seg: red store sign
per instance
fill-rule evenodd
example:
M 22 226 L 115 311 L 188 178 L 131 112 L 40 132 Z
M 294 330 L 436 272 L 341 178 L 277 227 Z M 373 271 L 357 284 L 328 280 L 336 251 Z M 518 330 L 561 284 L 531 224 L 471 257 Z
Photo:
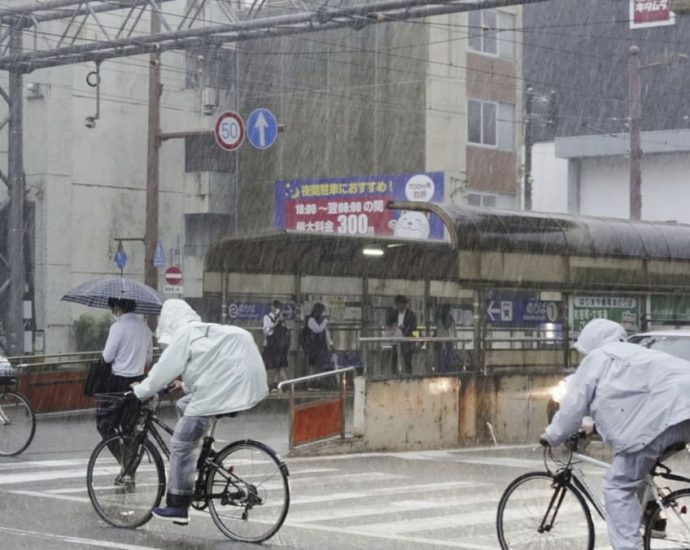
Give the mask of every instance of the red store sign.
M 630 0 L 630 28 L 643 28 L 668 25 L 675 24 L 675 14 L 670 9 L 669 0 Z

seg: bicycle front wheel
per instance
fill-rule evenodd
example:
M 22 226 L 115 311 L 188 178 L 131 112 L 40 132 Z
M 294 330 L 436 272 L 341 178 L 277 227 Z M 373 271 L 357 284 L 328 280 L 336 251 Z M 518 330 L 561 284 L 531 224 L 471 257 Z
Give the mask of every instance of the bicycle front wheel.
M 644 550 L 690 550 L 690 489 L 683 489 L 673 492 L 665 497 L 663 502 L 665 509 L 658 508 L 648 519 L 645 526 L 644 545 Z
M 147 522 L 151 517 L 153 508 L 159 505 L 165 489 L 165 472 L 163 462 L 159 452 L 148 440 L 122 436 L 114 436 L 100 442 L 94 450 L 87 465 L 87 485 L 89 497 L 94 508 L 100 517 L 112 526 L 123 528 L 136 528 Z
M 209 472 L 206 489 L 209 509 L 212 518 L 217 527 L 230 539 L 256 543 L 265 541 L 274 535 L 282 526 L 288 511 L 290 498 L 287 468 L 275 452 L 261 443 L 248 440 L 233 443 L 221 450 Z
M 36 424 L 35 414 L 28 400 L 22 394 L 12 391 L 0 392 L 0 456 L 12 456 L 20 454 L 29 446 L 34 436 Z
M 568 549 L 592 550 L 594 546 L 594 528 L 590 512 L 581 494 L 570 485 L 558 483 L 553 476 L 545 472 L 533 472 L 518 477 L 507 487 L 499 502 L 497 514 L 497 532 L 501 550 Z

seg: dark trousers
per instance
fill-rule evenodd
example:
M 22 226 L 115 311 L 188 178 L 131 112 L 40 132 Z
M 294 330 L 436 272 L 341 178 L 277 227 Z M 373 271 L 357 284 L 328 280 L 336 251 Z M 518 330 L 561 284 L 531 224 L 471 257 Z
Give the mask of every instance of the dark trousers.
M 402 374 L 412 374 L 412 358 L 414 349 L 413 345 L 403 343 L 400 347 L 401 349 L 401 366 Z M 398 346 L 394 344 L 392 358 L 392 369 L 393 375 L 398 375 Z
M 98 432 L 104 440 L 116 434 L 118 427 L 122 429 L 128 424 L 133 415 L 138 414 L 138 411 L 134 411 L 126 410 L 126 400 L 114 397 L 111 399 L 101 398 L 97 398 L 96 423 Z M 143 375 L 132 377 L 126 377 L 115 375 L 111 375 L 108 382 L 107 391 L 108 394 L 123 393 L 129 390 L 132 383 L 141 381 L 146 377 Z M 115 457 L 119 462 L 121 453 L 117 445 L 113 444 L 108 446 Z

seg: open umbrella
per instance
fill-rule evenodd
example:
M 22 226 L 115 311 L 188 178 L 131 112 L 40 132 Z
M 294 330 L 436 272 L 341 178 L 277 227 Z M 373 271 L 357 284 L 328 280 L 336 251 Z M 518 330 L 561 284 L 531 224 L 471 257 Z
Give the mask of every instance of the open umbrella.
M 156 291 L 147 285 L 134 280 L 118 277 L 107 278 L 91 280 L 81 284 L 71 290 L 60 299 L 98 308 L 109 309 L 108 300 L 112 298 L 135 300 L 136 304 L 135 313 L 148 314 L 159 314 L 163 303 Z

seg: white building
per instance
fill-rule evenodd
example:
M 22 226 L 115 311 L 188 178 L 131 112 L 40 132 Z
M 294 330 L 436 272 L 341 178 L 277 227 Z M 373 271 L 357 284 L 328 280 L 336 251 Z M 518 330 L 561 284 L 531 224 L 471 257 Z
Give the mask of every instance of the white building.
M 615 134 L 558 138 L 554 143 L 536 144 L 533 149 L 534 210 L 557 212 L 569 212 L 584 215 L 625 218 L 629 218 L 629 139 L 627 134 Z M 690 223 L 690 158 L 690 129 L 642 132 L 642 219 L 649 221 L 673 221 L 681 223 Z

